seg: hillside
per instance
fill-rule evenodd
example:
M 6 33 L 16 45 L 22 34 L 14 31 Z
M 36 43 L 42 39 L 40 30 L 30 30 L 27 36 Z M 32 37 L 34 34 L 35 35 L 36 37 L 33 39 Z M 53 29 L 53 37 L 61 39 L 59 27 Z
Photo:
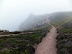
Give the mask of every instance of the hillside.
M 40 50 L 44 50 L 45 49 L 46 54 L 48 49 L 50 54 L 50 52 L 53 54 L 54 49 L 57 47 L 57 54 L 72 54 L 72 12 L 56 12 L 56 13 L 41 15 L 31 15 L 22 23 L 21 24 L 19 27 L 19 31 L 10 32 L 8 31 L 4 32 L 4 30 L 2 31 L 0 31 L 0 54 L 34 54 L 36 49 L 38 45 L 39 44 L 41 43 L 40 47 L 43 49 Z M 50 23 L 49 23 L 47 19 L 51 20 L 50 21 Z M 55 35 L 55 33 L 57 34 L 58 32 L 58 35 Z M 57 40 L 57 45 L 56 42 L 56 38 Z M 41 45 L 44 47 L 44 48 L 41 47 Z M 44 41 L 46 42 L 41 42 Z M 52 52 L 50 51 L 53 50 Z M 49 50 L 50 49 L 52 50 Z
M 67 19 L 72 17 L 72 12 L 54 12 L 56 13 L 42 15 L 31 15 L 22 23 L 21 24 L 19 27 L 19 30 L 23 31 L 24 30 L 30 30 L 34 29 L 38 27 L 38 28 L 46 24 L 46 21 L 48 17 L 50 21 L 51 19 L 51 24 L 57 27 L 58 26 L 62 24 L 63 23 L 65 22 L 63 21 L 69 20 Z
M 24 30 L 31 30 L 37 28 L 38 28 L 45 25 L 47 23 L 45 22 L 48 17 L 48 15 L 46 14 L 44 15 L 31 15 L 22 23 L 21 24 L 19 27 L 19 30 L 23 31 Z
M 58 26 L 59 26 L 67 20 L 72 17 L 72 12 L 58 12 L 50 14 L 49 19 L 51 20 L 51 24 L 52 24 L 57 27 Z
M 72 54 L 72 12 L 62 12 L 58 13 L 52 13 L 54 14 L 50 16 L 49 19 L 51 19 L 51 24 L 53 24 L 56 28 L 57 26 L 57 29 L 58 35 L 56 39 L 57 39 L 57 46 L 56 44 L 57 48 L 57 54 Z
M 72 54 L 72 20 L 69 21 L 61 25 L 57 30 L 59 34 L 57 37 L 58 42 L 57 43 L 58 52 L 56 53 L 61 54 Z
M 36 48 L 37 44 L 39 44 L 43 38 L 43 37 L 45 37 L 45 35 L 49 32 L 50 29 L 50 26 L 48 24 L 45 25 L 40 27 L 33 30 L 26 30 L 26 31 L 21 31 L 20 33 L 19 32 L 10 32 L 11 34 L 18 34 L 18 35 L 2 36 L 0 37 L 0 54 L 34 54 L 35 51 L 35 48 Z M 19 34 L 18 33 L 19 33 Z

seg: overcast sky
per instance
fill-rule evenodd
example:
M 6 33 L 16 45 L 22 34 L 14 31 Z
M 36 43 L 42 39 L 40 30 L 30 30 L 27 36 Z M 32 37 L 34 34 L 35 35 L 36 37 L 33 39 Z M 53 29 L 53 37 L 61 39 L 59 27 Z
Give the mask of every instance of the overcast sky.
M 72 11 L 72 9 L 71 5 L 72 7 L 71 0 L 0 0 L 0 29 L 6 29 L 12 31 L 17 30 L 19 25 L 20 25 L 20 23 L 26 19 L 29 15 L 30 14 L 38 14 L 36 15 L 40 14 L 44 14 L 48 13 L 48 14 L 53 12 L 64 11 Z

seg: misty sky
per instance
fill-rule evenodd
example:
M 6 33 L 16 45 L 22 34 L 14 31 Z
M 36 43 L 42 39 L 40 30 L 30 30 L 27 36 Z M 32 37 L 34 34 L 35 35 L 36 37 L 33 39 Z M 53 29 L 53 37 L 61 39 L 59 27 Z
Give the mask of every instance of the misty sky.
M 40 14 L 44 14 L 48 13 L 48 14 L 53 12 L 64 11 L 72 11 L 72 7 L 70 6 L 72 6 L 71 2 L 72 2 L 71 0 L 0 0 L 0 29 L 6 29 L 12 31 L 17 30 L 19 25 L 20 25 L 20 23 L 24 21 L 29 15 L 30 14 L 36 14 L 36 15 Z

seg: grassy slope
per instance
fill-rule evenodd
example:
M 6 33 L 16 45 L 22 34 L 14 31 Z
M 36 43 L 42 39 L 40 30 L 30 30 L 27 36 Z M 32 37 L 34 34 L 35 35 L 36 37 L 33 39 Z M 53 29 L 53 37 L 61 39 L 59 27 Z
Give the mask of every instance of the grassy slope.
M 67 13 L 69 14 L 65 13 L 60 13 L 62 14 L 59 13 L 55 14 L 55 15 L 50 17 L 49 19 L 51 20 L 51 24 L 55 26 L 56 27 L 58 27 L 57 31 L 59 34 L 56 39 L 58 40 L 57 43 L 57 50 L 58 48 L 57 54 L 72 54 L 72 13 Z
M 70 20 L 70 21 L 65 23 L 64 25 L 63 23 L 59 29 L 57 29 L 59 34 L 57 37 L 58 42 L 57 43 L 58 52 L 56 53 L 61 54 L 72 54 L 72 20 Z
M 47 33 L 48 31 L 49 33 L 50 26 L 46 26 L 48 25 L 37 28 L 33 30 L 24 31 L 25 34 L 14 36 L 10 36 L 0 37 L 0 54 L 34 54 L 34 50 L 33 46 L 36 42 L 38 45 L 38 42 L 39 44 L 42 39 Z
M 69 12 L 64 13 L 66 12 L 60 12 L 58 13 L 54 13 L 48 18 L 51 20 L 51 24 L 55 26 L 55 27 L 59 26 L 65 22 L 66 21 L 70 20 L 70 19 L 72 16 L 72 12 L 67 13 Z
M 57 23 L 53 23 L 53 25 L 57 26 L 55 27 L 60 26 L 57 30 L 59 34 L 57 37 L 57 41 L 58 39 L 57 44 L 57 49 L 58 49 L 57 53 L 60 54 L 72 54 L 72 18 L 66 18 L 68 19 L 64 19 L 60 22 L 61 21 L 57 21 Z

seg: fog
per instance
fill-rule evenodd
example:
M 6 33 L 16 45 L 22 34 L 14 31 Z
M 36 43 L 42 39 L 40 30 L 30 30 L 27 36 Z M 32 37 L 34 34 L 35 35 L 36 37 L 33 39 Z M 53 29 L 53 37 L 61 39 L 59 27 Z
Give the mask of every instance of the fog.
M 71 0 L 0 0 L 0 29 L 5 29 L 11 31 L 19 30 L 18 29 L 19 25 L 31 14 L 38 15 L 45 14 L 49 14 L 54 12 L 67 11 L 72 11 L 72 7 L 70 6 L 72 6 L 71 2 L 72 2 Z

